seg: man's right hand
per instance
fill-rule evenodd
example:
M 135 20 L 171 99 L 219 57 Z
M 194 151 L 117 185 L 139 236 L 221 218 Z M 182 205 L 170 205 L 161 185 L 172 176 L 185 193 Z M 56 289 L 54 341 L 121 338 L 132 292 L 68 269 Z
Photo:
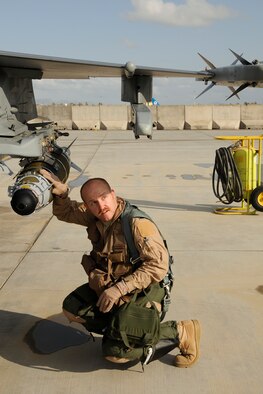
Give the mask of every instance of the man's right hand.
M 42 175 L 51 183 L 53 187 L 52 190 L 52 194 L 59 196 L 62 196 L 67 194 L 69 189 L 68 185 L 66 183 L 62 183 L 57 176 L 54 175 L 47 171 L 47 170 L 42 169 L 39 171 L 41 175 Z

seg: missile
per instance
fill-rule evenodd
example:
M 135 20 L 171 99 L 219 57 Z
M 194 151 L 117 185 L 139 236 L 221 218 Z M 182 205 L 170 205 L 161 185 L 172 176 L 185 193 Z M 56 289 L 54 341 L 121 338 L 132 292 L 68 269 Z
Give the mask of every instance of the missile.
M 53 200 L 52 191 L 52 185 L 45 177 L 40 174 L 40 170 L 44 169 L 58 177 L 61 182 L 65 183 L 68 178 L 71 166 L 70 153 L 69 149 L 60 147 L 54 143 L 46 150 L 40 158 L 25 158 L 20 161 L 21 170 L 18 174 L 15 182 L 13 186 L 9 186 L 8 191 L 11 201 L 10 201 L 12 209 L 19 215 L 29 215 L 47 205 Z

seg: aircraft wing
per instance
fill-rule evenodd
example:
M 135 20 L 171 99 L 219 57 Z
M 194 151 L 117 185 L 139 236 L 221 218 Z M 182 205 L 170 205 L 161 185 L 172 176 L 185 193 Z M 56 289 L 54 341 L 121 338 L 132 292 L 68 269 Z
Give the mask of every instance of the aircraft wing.
M 125 74 L 126 67 L 128 63 L 124 64 L 120 64 L 100 62 L 45 56 L 27 54 L 11 52 L 0 51 L 0 68 L 6 69 L 14 75 L 23 73 L 23 69 L 27 73 L 31 71 L 31 77 L 38 79 L 87 79 L 90 77 L 120 77 Z M 139 66 L 135 66 L 133 75 L 146 75 L 154 77 L 179 77 L 200 78 L 211 75 L 211 73 L 204 71 L 191 71 L 160 68 Z

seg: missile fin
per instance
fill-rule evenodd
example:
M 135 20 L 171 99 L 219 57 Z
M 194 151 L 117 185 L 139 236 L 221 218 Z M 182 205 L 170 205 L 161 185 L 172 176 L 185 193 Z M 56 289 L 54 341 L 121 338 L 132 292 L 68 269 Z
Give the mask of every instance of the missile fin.
M 206 58 L 201 54 L 198 52 L 198 54 L 205 62 L 205 64 L 206 62 L 211 69 L 216 69 L 215 65 Z
M 239 55 L 235 52 L 229 48 L 229 49 L 238 60 L 244 65 L 251 65 L 252 63 L 243 58 L 241 55 Z
M 197 99 L 198 98 L 209 90 L 215 85 L 217 84 L 215 82 L 211 82 L 211 84 L 207 87 L 196 97 L 194 98 Z
M 237 89 L 235 90 L 234 91 L 230 96 L 226 98 L 226 100 L 230 99 L 232 97 L 249 86 L 252 84 L 247 82 L 243 84 Z

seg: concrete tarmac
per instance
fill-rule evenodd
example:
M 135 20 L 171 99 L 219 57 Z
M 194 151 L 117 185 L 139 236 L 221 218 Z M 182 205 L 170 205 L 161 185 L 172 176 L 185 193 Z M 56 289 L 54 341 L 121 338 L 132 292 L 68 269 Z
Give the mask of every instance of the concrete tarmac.
M 67 145 L 77 136 L 77 140 L 71 149 L 73 161 L 83 169 L 82 175 L 72 170 L 70 176 L 72 189 L 71 198 L 79 200 L 79 187 L 85 179 L 95 176 L 106 177 L 119 196 L 129 199 L 152 216 L 166 238 L 171 252 L 175 259 L 174 267 L 175 283 L 172 296 L 172 303 L 165 320 L 199 319 L 202 326 L 201 351 L 200 360 L 190 369 L 180 369 L 173 366 L 173 360 L 177 350 L 148 365 L 143 373 L 140 363 L 128 366 L 112 364 L 103 359 L 101 352 L 101 340 L 100 336 L 81 345 L 68 347 L 50 354 L 36 354 L 24 339 L 29 330 L 41 319 L 47 319 L 68 327 L 66 319 L 61 315 L 61 304 L 65 296 L 76 287 L 86 281 L 85 273 L 80 264 L 82 254 L 90 248 L 84 227 L 59 222 L 53 215 L 51 205 L 28 217 L 20 217 L 12 211 L 7 193 L 7 187 L 12 184 L 12 179 L 6 174 L 0 175 L 0 286 L 0 376 L 1 394 L 70 394 L 143 393 L 147 394 L 172 393 L 262 393 L 263 381 L 263 337 L 262 333 L 263 321 L 263 217 L 261 212 L 254 215 L 215 215 L 214 209 L 223 206 L 213 194 L 211 181 L 216 149 L 231 143 L 214 139 L 221 131 L 156 131 L 152 141 L 144 138 L 136 141 L 130 131 L 71 131 L 69 137 L 60 140 L 60 145 Z M 19 168 L 16 159 L 6 162 L 15 172 Z M 253 133 L 248 131 L 223 132 L 232 135 Z M 72 328 L 84 330 L 73 323 Z

